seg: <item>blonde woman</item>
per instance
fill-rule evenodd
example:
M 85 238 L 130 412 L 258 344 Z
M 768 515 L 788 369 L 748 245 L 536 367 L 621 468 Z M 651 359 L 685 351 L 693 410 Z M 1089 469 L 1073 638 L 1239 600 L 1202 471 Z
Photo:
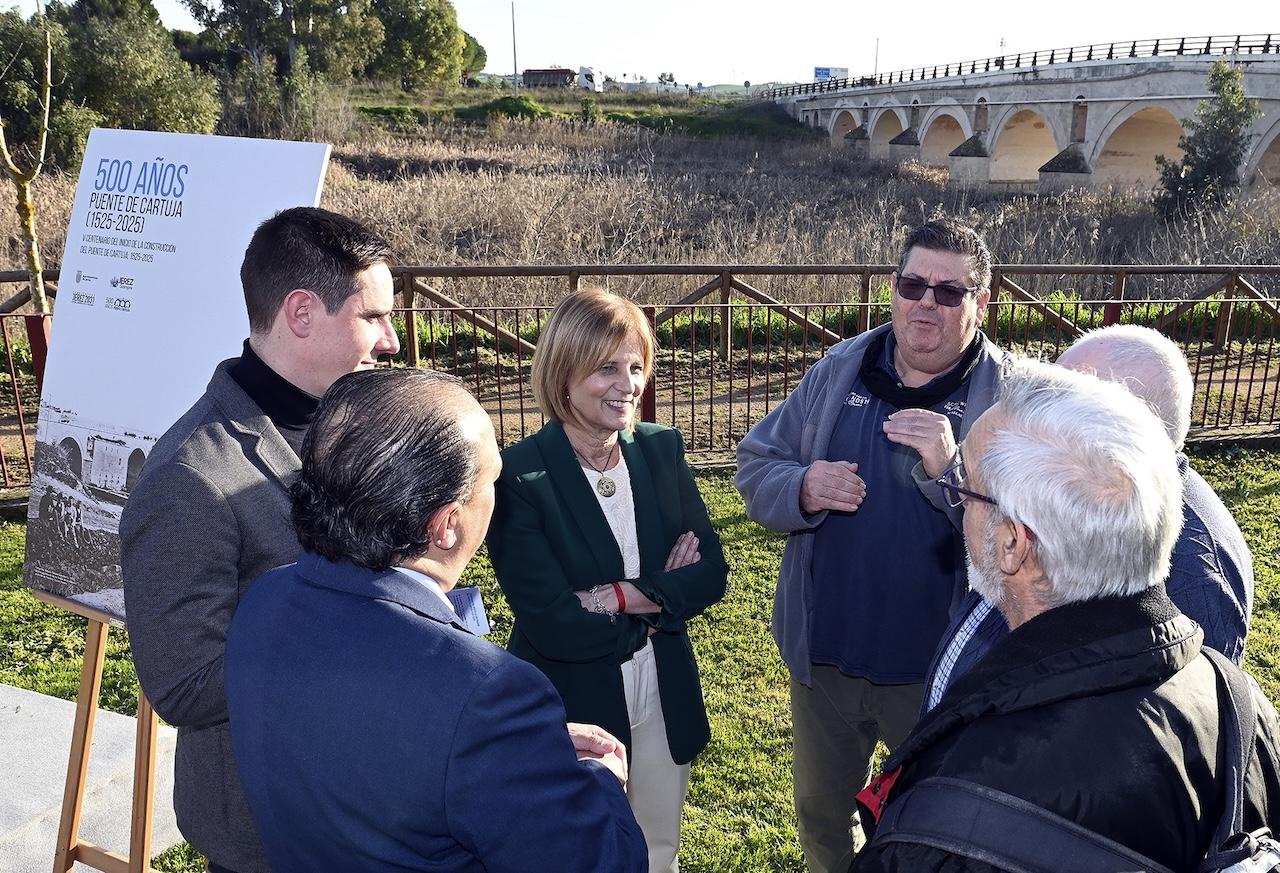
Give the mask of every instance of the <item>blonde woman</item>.
M 637 405 L 653 367 L 654 341 L 648 324 L 638 306 L 597 288 L 573 293 L 556 306 L 539 340 L 531 369 L 536 399 L 549 420 L 538 433 L 506 449 L 487 541 L 496 576 L 516 616 L 508 650 L 542 669 L 562 695 L 570 720 L 600 725 L 626 743 L 630 758 L 629 799 L 649 845 L 650 871 L 676 871 L 681 815 L 692 759 L 708 744 L 710 733 L 686 622 L 723 597 L 728 566 L 684 456 L 683 438 L 675 429 L 637 422 Z

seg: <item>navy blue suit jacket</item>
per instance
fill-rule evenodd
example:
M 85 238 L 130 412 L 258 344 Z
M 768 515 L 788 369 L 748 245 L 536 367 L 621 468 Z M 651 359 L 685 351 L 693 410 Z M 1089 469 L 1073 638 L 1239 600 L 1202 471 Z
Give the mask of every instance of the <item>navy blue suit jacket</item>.
M 648 863 L 645 844 L 617 778 L 598 762 L 578 762 L 566 729 L 564 707 L 548 680 L 537 669 L 461 628 L 445 604 L 421 583 L 395 570 L 376 572 L 303 552 L 297 563 L 271 571 L 254 584 L 239 605 L 228 636 L 225 666 L 233 748 L 244 790 L 274 871 L 526 871 L 536 868 L 560 871 L 643 871 Z

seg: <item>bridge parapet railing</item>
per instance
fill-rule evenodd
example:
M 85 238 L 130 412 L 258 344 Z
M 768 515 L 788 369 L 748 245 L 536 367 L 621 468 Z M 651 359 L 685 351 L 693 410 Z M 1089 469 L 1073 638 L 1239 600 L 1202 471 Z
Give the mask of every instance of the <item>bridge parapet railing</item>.
M 554 303 L 568 290 L 591 283 L 605 285 L 638 301 L 653 324 L 658 347 L 654 374 L 642 400 L 642 418 L 682 429 L 691 455 L 709 460 L 727 457 L 746 430 L 780 402 L 833 344 L 891 320 L 890 264 L 832 265 L 607 265 L 396 267 L 396 320 L 402 346 L 396 364 L 434 367 L 462 378 L 492 415 L 501 441 L 507 445 L 538 430 L 544 420 L 533 396 L 529 372 L 539 336 Z M 1052 360 L 1084 330 L 1116 323 L 1148 324 L 1174 339 L 1188 359 L 1196 383 L 1193 429 L 1231 432 L 1280 426 L 1280 306 L 1280 266 L 1003 265 L 993 268 L 992 297 L 982 328 L 999 346 Z M 42 349 L 29 341 L 34 318 L 10 312 L 0 315 L 0 479 L 6 489 L 26 485 L 32 468 Z M 479 304 L 486 283 L 502 283 L 504 296 Z M 0 285 L 26 282 L 25 272 L 0 273 Z M 45 274 L 56 283 L 57 270 Z
M 1026 69 L 1057 64 L 1170 56 L 1207 56 L 1264 55 L 1280 53 L 1280 34 L 1251 34 L 1244 35 L 1192 36 L 1103 43 L 1012 54 L 818 82 L 786 86 L 765 91 L 762 96 L 767 99 L 798 95 L 817 94 L 866 87 L 874 87 L 958 76 Z

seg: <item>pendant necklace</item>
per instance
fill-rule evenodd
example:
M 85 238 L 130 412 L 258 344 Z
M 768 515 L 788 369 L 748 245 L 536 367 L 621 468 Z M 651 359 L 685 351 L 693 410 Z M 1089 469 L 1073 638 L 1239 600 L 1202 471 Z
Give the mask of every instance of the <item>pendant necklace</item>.
M 601 477 L 597 481 L 595 486 L 598 493 L 603 497 L 608 498 L 613 496 L 617 490 L 616 482 L 605 473 L 613 456 L 612 447 L 603 468 L 597 468 L 583 455 L 574 448 L 573 450 L 580 460 Z

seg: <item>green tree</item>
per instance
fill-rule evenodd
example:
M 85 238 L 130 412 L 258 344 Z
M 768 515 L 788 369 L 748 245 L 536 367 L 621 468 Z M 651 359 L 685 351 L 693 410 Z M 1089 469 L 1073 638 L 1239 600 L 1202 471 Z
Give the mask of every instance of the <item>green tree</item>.
M 70 3 L 54 2 L 47 4 L 47 14 L 50 19 L 56 21 L 74 35 L 75 29 L 87 27 L 93 21 L 124 19 L 140 19 L 155 25 L 161 25 L 161 20 L 151 0 L 74 0 Z
M 371 0 L 304 0 L 299 6 L 298 39 L 307 50 L 307 65 L 310 70 L 333 82 L 343 82 L 360 75 L 379 56 L 384 40 L 385 27 L 374 11 Z M 297 62 L 296 51 L 292 63 Z
M 183 4 L 198 23 L 217 36 L 225 48 L 241 56 L 261 69 L 267 56 L 277 47 L 285 44 L 284 34 L 289 30 L 294 19 L 292 3 L 278 4 L 272 0 L 183 0 Z
M 168 32 L 161 26 L 138 17 L 94 19 L 83 30 L 83 42 L 73 46 L 73 91 L 77 98 L 100 115 L 106 125 L 114 127 L 196 133 L 212 133 L 220 112 L 216 80 L 183 61 Z
M 456 10 L 448 0 L 374 0 L 374 8 L 386 29 L 382 51 L 371 67 L 372 74 L 396 80 L 407 90 L 415 90 L 426 85 L 458 82 L 462 72 L 465 38 L 457 22 Z
M 1156 161 L 1160 169 L 1161 188 L 1154 197 L 1154 207 L 1163 218 L 1191 217 L 1205 210 L 1219 207 L 1228 202 L 1240 185 L 1240 172 L 1251 138 L 1247 128 L 1261 115 L 1257 100 L 1247 98 L 1244 91 L 1242 70 L 1223 61 L 1216 61 L 1211 68 L 1206 88 L 1214 96 L 1200 101 L 1193 119 L 1183 119 L 1185 133 L 1178 143 L 1185 155 L 1177 162 L 1158 155 Z
M 37 163 L 44 107 L 41 98 L 47 27 L 53 70 L 64 71 L 74 68 L 67 31 L 56 21 L 47 19 L 24 19 L 17 11 L 0 12 L 0 55 L 6 62 L 0 81 L 0 115 L 4 120 L 4 131 L 8 146 L 17 162 L 31 166 Z M 63 72 L 51 88 L 46 161 L 67 171 L 78 169 L 89 130 L 102 122 L 102 117 L 94 111 L 79 104 L 71 92 L 71 83 Z
M 463 30 L 463 36 L 465 41 L 462 64 L 462 77 L 464 81 L 482 71 L 487 63 L 487 53 L 484 47 L 469 33 Z

